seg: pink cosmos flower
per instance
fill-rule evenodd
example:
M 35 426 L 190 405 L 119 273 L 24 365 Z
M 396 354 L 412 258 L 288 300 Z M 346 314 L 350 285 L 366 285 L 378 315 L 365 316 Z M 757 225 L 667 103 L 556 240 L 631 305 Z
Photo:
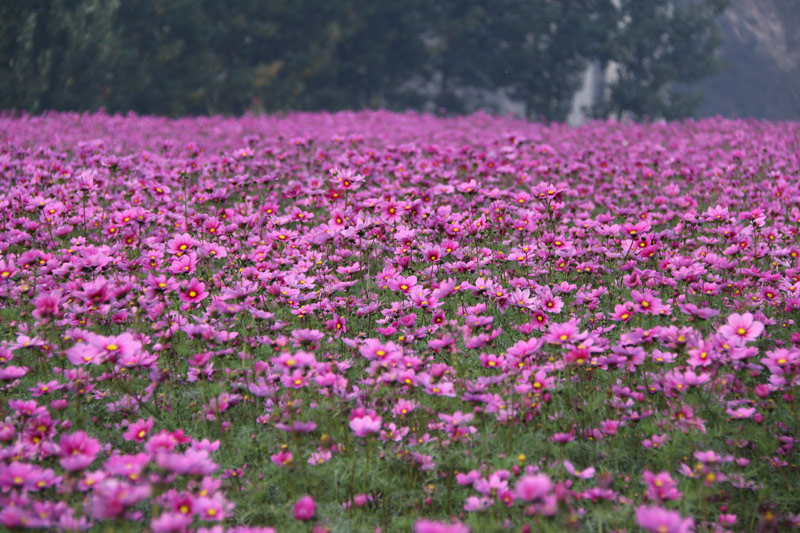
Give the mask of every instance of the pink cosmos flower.
M 138 481 L 142 472 L 151 460 L 151 456 L 146 453 L 136 453 L 138 454 L 112 455 L 104 464 L 104 468 L 107 473 L 113 475 L 127 478 L 132 481 Z
M 189 303 L 197 303 L 208 297 L 209 293 L 205 290 L 206 284 L 193 277 L 182 289 L 179 294 L 182 301 Z
M 380 217 L 386 224 L 395 224 L 401 221 L 405 212 L 397 202 L 391 200 L 389 201 L 384 201 L 379 205 L 380 213 Z
M 580 339 L 582 335 L 579 335 L 578 327 L 579 319 L 572 319 L 564 323 L 555 323 L 551 324 L 547 332 L 543 338 L 547 343 L 559 345 L 561 344 L 572 343 Z
M 67 351 L 67 358 L 73 365 L 97 365 L 107 362 L 115 363 L 121 358 L 128 358 L 141 351 L 142 344 L 129 333 L 124 333 L 114 337 L 108 337 L 89 333 L 86 338 L 87 342 L 79 342 Z
M 170 533 L 187 531 L 193 520 L 192 516 L 178 512 L 164 512 L 150 523 L 153 533 Z
M 50 293 L 41 293 L 34 298 L 33 302 L 35 309 L 32 313 L 33 316 L 40 319 L 45 319 L 50 317 L 59 315 L 60 299 L 60 294 L 56 292 Z
M 17 270 L 12 259 L 0 259 L 0 280 L 9 280 L 13 277 Z
M 147 436 L 154 425 L 154 421 L 152 417 L 146 420 L 141 419 L 128 425 L 128 430 L 123 434 L 123 438 L 128 441 L 144 442 Z
M 34 398 L 60 390 L 63 386 L 56 380 L 52 380 L 46 383 L 38 382 L 36 387 L 28 388 Z
M 374 410 L 367 411 L 363 408 L 358 408 L 353 411 L 350 416 L 349 426 L 354 432 L 356 437 L 365 437 L 371 434 L 376 433 L 381 430 L 382 418 L 376 414 Z
M 4 463 L 0 463 L 0 487 L 4 492 L 13 489 L 22 489 L 27 491 L 36 492 L 57 482 L 59 478 L 56 478 L 52 469 L 43 469 L 37 465 L 14 461 L 9 464 Z
M 394 278 L 388 280 L 388 285 L 390 289 L 394 291 L 398 291 L 404 293 L 408 293 L 413 288 L 417 286 L 417 276 L 411 276 L 406 277 L 398 275 Z
M 180 444 L 183 444 L 190 441 L 191 439 L 184 435 L 182 430 L 178 430 L 174 432 L 169 432 L 163 429 L 161 432 L 149 438 L 144 447 L 146 451 L 152 455 L 171 451 Z
M 103 520 L 120 517 L 129 507 L 150 496 L 150 485 L 135 485 L 113 479 L 106 479 L 95 488 L 89 501 L 88 507 L 91 515 L 98 520 Z
M 336 167 L 330 170 L 330 181 L 332 185 L 344 190 L 357 189 L 365 178 L 354 170 L 350 168 L 338 168 Z
M 39 523 L 36 519 L 35 515 L 18 506 L 8 506 L 0 510 L 0 524 L 11 530 L 16 529 L 36 527 L 44 527 L 44 524 Z
M 218 492 L 212 495 L 198 498 L 195 502 L 197 514 L 205 521 L 223 521 L 233 510 L 235 504 L 227 501 L 222 493 Z
M 735 419 L 745 419 L 753 417 L 756 412 L 756 408 L 752 407 L 743 407 L 735 408 L 728 407 L 725 413 Z
M 553 387 L 555 382 L 555 377 L 549 377 L 544 370 L 538 370 L 535 375 L 530 378 L 531 385 L 534 392 L 542 392 Z
M 186 232 L 167 241 L 167 251 L 172 254 L 179 256 L 191 250 L 198 242 Z
M 739 339 L 746 342 L 755 340 L 761 334 L 764 329 L 764 324 L 755 320 L 751 313 L 738 314 L 734 313 L 728 317 L 728 323 L 719 328 L 719 334 L 726 338 Z
M 549 493 L 552 488 L 552 483 L 549 477 L 544 474 L 538 474 L 536 475 L 527 475 L 520 478 L 515 487 L 515 491 L 518 498 L 529 502 L 543 499 Z
M 335 314 L 331 320 L 326 321 L 326 329 L 333 332 L 333 336 L 338 339 L 342 334 L 347 332 L 347 328 L 346 326 L 347 322 L 346 318 Z
M 676 511 L 671 511 L 658 507 L 654 507 L 640 506 L 635 512 L 637 524 L 644 529 L 652 533 L 694 533 L 694 519 L 690 517 L 685 519 Z
M 293 454 L 287 450 L 283 450 L 275 454 L 271 455 L 271 461 L 277 466 L 291 466 L 293 459 Z
M 171 261 L 170 265 L 166 270 L 172 274 L 183 274 L 195 272 L 198 261 L 197 255 L 193 252 L 190 252 L 182 255 L 176 259 Z
M 494 504 L 494 500 L 492 498 L 484 496 L 470 496 L 466 498 L 464 506 L 464 510 L 468 512 L 480 511 L 486 509 L 490 507 Z
M 314 518 L 316 511 L 316 504 L 314 500 L 309 494 L 299 499 L 293 506 L 293 517 L 297 520 L 308 521 Z
M 400 398 L 395 406 L 392 410 L 392 414 L 395 416 L 402 416 L 408 414 L 416 409 L 417 403 L 412 400 L 408 400 L 404 398 Z
M 562 444 L 566 444 L 575 440 L 576 438 L 573 430 L 569 432 L 560 432 L 553 434 L 550 440 L 557 443 Z
M 508 356 L 519 360 L 523 360 L 538 353 L 544 343 L 541 338 L 531 338 L 527 340 L 520 340 L 510 347 L 507 352 Z
M 359 349 L 360 354 L 368 360 L 378 360 L 391 359 L 402 354 L 402 348 L 393 342 L 381 343 L 378 339 L 370 338 L 365 340 L 363 345 Z
M 559 297 L 554 295 L 549 287 L 539 287 L 535 291 L 539 298 L 540 302 L 540 306 L 543 311 L 548 313 L 557 314 L 563 309 L 563 300 Z
M 177 289 L 179 285 L 177 280 L 173 277 L 167 278 L 166 274 L 156 275 L 150 274 L 146 280 L 145 296 L 149 299 L 153 299 L 157 297 L 165 295 Z
M 10 381 L 15 380 L 24 376 L 28 373 L 29 369 L 27 367 L 23 367 L 12 365 L 8 366 L 0 367 L 0 381 Z
M 570 461 L 564 460 L 563 462 L 564 466 L 568 473 L 572 475 L 581 479 L 590 479 L 594 477 L 596 471 L 594 467 L 590 467 L 580 471 L 578 471 Z
M 631 296 L 633 300 L 638 306 L 638 312 L 654 315 L 659 315 L 665 308 L 661 299 L 657 298 L 654 294 L 649 291 L 645 291 L 641 292 L 637 290 L 631 290 Z
M 209 458 L 209 452 L 204 450 L 195 450 L 190 448 L 184 453 L 160 453 L 156 455 L 156 462 L 158 466 L 166 470 L 180 474 L 187 475 L 208 475 L 213 473 L 218 469 L 218 465 Z
M 790 349 L 780 348 L 768 351 L 766 357 L 761 359 L 761 363 L 765 365 L 772 374 L 780 376 L 791 374 L 793 370 L 800 362 L 800 350 L 794 347 Z
M 646 469 L 642 475 L 644 481 L 647 486 L 647 496 L 654 501 L 679 500 L 683 494 L 677 490 L 677 484 L 668 472 L 653 473 Z
M 313 466 L 319 465 L 323 464 L 332 458 L 332 452 L 329 450 L 323 450 L 311 453 L 307 462 L 309 464 Z
M 636 308 L 634 302 L 626 302 L 623 304 L 616 304 L 614 308 L 614 312 L 612 316 L 612 320 L 617 321 L 624 322 L 628 322 L 633 316 L 636 312 Z
M 94 461 L 101 448 L 99 441 L 90 437 L 85 433 L 80 430 L 70 435 L 62 435 L 59 444 L 61 458 L 60 463 L 63 468 L 68 471 L 76 471 L 85 469 Z

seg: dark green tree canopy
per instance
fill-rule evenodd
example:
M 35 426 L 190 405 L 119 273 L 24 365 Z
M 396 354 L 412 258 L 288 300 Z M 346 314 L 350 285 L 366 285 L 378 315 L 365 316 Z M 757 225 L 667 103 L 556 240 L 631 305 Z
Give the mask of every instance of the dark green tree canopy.
M 651 116 L 671 119 L 689 115 L 700 102 L 703 96 L 698 91 L 689 89 L 691 84 L 720 71 L 723 65 L 714 53 L 721 43 L 719 31 L 713 21 L 727 5 L 727 0 L 708 0 L 701 2 L 656 2 L 636 0 L 619 0 L 616 18 L 618 22 L 610 40 L 607 59 L 615 63 L 617 79 L 611 84 L 609 94 L 595 111 L 602 115 L 629 113 L 636 117 Z
M 714 20 L 728 0 L 409 0 L 405 2 L 376 2 L 367 0 L 154 0 L 10 0 L 0 3 L 0 108 L 38 112 L 51 109 L 126 111 L 172 115 L 260 111 L 382 108 L 440 108 L 450 112 L 470 111 L 483 103 L 475 95 L 499 90 L 524 106 L 527 116 L 564 120 L 588 64 L 613 65 L 616 74 L 594 112 L 672 117 L 690 114 L 698 96 L 685 88 L 720 68 L 714 54 L 719 42 Z

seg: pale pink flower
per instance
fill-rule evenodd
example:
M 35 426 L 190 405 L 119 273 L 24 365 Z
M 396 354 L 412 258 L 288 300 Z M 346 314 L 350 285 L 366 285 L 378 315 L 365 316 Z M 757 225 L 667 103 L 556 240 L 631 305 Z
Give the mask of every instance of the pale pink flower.
M 82 470 L 88 467 L 95 459 L 101 448 L 99 441 L 90 437 L 85 433 L 80 430 L 70 435 L 62 435 L 59 444 L 61 458 L 60 463 L 63 468 L 68 471 L 73 471 Z
M 314 500 L 309 494 L 299 499 L 295 504 L 293 508 L 293 517 L 297 520 L 308 521 L 314 518 L 316 511 L 316 504 Z
M 376 414 L 375 410 L 366 411 L 362 408 L 354 410 L 350 417 L 349 426 L 354 432 L 356 437 L 365 437 L 371 434 L 376 433 L 381 430 L 382 418 Z
M 690 517 L 685 519 L 676 511 L 671 511 L 658 507 L 654 507 L 640 506 L 635 512 L 637 524 L 644 529 L 652 533 L 690 533 L 694 532 L 694 519 Z
M 751 313 L 738 314 L 734 313 L 728 317 L 728 323 L 719 328 L 719 334 L 726 338 L 733 338 L 740 339 L 746 342 L 755 340 L 761 334 L 764 329 L 764 324 L 755 320 Z
M 525 501 L 533 501 L 543 499 L 552 488 L 552 483 L 549 477 L 544 474 L 538 474 L 536 475 L 527 475 L 520 478 L 515 487 L 516 495 L 521 499 Z

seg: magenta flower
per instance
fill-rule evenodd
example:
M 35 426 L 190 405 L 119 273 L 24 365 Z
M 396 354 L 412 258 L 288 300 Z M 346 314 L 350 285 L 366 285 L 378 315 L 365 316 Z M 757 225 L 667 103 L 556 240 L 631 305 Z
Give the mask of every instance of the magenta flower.
M 163 469 L 180 474 L 187 475 L 208 475 L 213 473 L 218 469 L 218 465 L 210 459 L 208 451 L 202 450 L 195 450 L 190 448 L 184 453 L 158 453 L 155 458 L 157 465 Z
M 150 496 L 150 485 L 134 485 L 115 479 L 106 479 L 95 488 L 89 501 L 88 508 L 91 515 L 98 520 L 103 520 L 120 517 L 129 507 Z
M 40 319 L 45 319 L 50 317 L 59 315 L 60 301 L 60 294 L 53 292 L 55 293 L 42 293 L 33 299 L 33 303 L 36 309 L 32 312 L 33 316 Z
M 178 512 L 165 512 L 153 520 L 150 525 L 153 533 L 170 533 L 187 531 L 193 520 L 192 516 Z
M 290 451 L 286 450 L 282 450 L 275 454 L 271 455 L 271 461 L 277 466 L 291 466 L 293 459 L 293 455 Z
M 573 342 L 579 338 L 579 334 L 577 326 L 579 322 L 577 319 L 573 319 L 564 323 L 552 323 L 543 339 L 549 343 L 558 345 Z
M 186 233 L 183 233 L 167 241 L 167 251 L 171 254 L 179 256 L 191 250 L 197 243 L 195 239 Z
M 0 487 L 3 491 L 7 491 L 11 489 L 20 489 L 32 492 L 36 492 L 54 484 L 61 479 L 56 477 L 52 469 L 43 469 L 37 465 L 14 461 L 9 464 L 4 463 L 0 463 Z
M 61 458 L 59 462 L 64 469 L 68 471 L 76 471 L 85 469 L 94 461 L 101 448 L 99 441 L 90 437 L 85 433 L 80 430 L 70 435 L 62 435 L 59 444 Z
M 728 323 L 719 328 L 719 334 L 726 338 L 733 339 L 738 339 L 746 342 L 755 340 L 762 332 L 764 328 L 764 324 L 755 320 L 751 313 L 738 314 L 734 313 L 728 317 Z
M 648 470 L 644 470 L 642 477 L 647 487 L 647 496 L 654 501 L 679 500 L 683 494 L 677 490 L 677 484 L 668 472 L 653 473 Z
M 394 357 L 402 355 L 402 348 L 393 342 L 382 343 L 377 339 L 370 338 L 365 340 L 363 345 L 359 349 L 360 354 L 368 360 L 379 360 L 390 359 Z
M 13 260 L 0 259 L 0 280 L 10 280 L 14 275 L 17 271 L 14 264 Z
M 106 337 L 101 335 L 89 334 L 86 339 L 87 342 L 79 342 L 67 351 L 67 357 L 73 365 L 99 365 L 107 361 L 115 364 L 120 358 L 129 358 L 139 353 L 143 345 L 128 332 L 114 337 Z
M 515 487 L 516 494 L 519 499 L 530 502 L 534 501 L 541 500 L 549 493 L 552 488 L 552 483 L 549 477 L 544 474 L 539 474 L 535 475 L 526 475 L 519 479 Z
M 131 482 L 139 480 L 141 473 L 151 460 L 151 456 L 146 453 L 136 453 L 138 454 L 118 455 L 113 455 L 105 462 L 104 467 L 105 471 L 109 474 L 128 478 Z
M 572 475 L 581 479 L 590 479 L 594 477 L 596 471 L 594 467 L 589 467 L 583 470 L 578 471 L 570 461 L 564 459 L 563 463 L 566 470 Z
M 365 437 L 371 434 L 376 433 L 381 430 L 382 418 L 373 410 L 366 411 L 362 408 L 358 408 L 351 413 L 349 424 L 350 428 L 354 431 L 356 437 Z
M 206 298 L 209 294 L 205 289 L 205 284 L 196 278 L 192 278 L 182 289 L 180 292 L 180 298 L 183 302 L 192 303 L 196 303 L 201 301 Z
M 152 455 L 172 451 L 178 444 L 182 444 L 190 441 L 190 439 L 184 435 L 182 429 L 175 432 L 169 432 L 163 429 L 162 431 L 148 439 L 144 447 L 146 451 Z
M 392 410 L 392 414 L 395 416 L 402 416 L 410 413 L 416 409 L 417 405 L 416 401 L 406 399 L 404 398 L 400 398 L 395 406 Z
M 293 517 L 297 520 L 308 521 L 314 518 L 316 511 L 316 504 L 314 500 L 309 494 L 301 498 L 294 504 L 293 511 Z
M 147 436 L 154 425 L 154 419 L 151 417 L 146 420 L 142 419 L 132 423 L 128 426 L 128 430 L 122 435 L 126 441 L 144 442 Z
M 10 381 L 15 380 L 24 376 L 28 373 L 29 369 L 27 367 L 23 367 L 12 365 L 8 366 L 0 367 L 0 381 Z
M 694 519 L 690 517 L 685 519 L 676 511 L 671 511 L 658 507 L 639 506 L 635 512 L 637 524 L 644 529 L 652 533 L 694 533 Z
M 8 506 L 0 510 L 0 525 L 11 530 L 32 527 L 42 527 L 43 525 L 37 523 L 35 515 L 17 506 Z
M 218 492 L 210 496 L 198 498 L 195 503 L 197 513 L 203 520 L 210 521 L 223 521 L 232 511 L 235 505 L 227 501 L 222 493 Z
M 194 252 L 189 252 L 189 253 L 182 255 L 171 261 L 170 265 L 167 269 L 168 272 L 172 274 L 183 274 L 195 272 L 198 261 L 198 258 Z

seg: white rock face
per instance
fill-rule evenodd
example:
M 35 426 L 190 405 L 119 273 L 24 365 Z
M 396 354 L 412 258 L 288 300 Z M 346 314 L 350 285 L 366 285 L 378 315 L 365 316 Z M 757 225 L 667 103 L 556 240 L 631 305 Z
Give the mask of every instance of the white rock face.
M 782 120 L 800 120 L 800 33 L 797 29 L 800 25 L 800 3 L 796 0 L 733 0 L 719 20 L 724 38 L 721 53 L 730 65 L 728 70 L 704 83 L 705 100 L 699 112 L 702 116 L 720 115 L 732 117 L 750 117 Z

